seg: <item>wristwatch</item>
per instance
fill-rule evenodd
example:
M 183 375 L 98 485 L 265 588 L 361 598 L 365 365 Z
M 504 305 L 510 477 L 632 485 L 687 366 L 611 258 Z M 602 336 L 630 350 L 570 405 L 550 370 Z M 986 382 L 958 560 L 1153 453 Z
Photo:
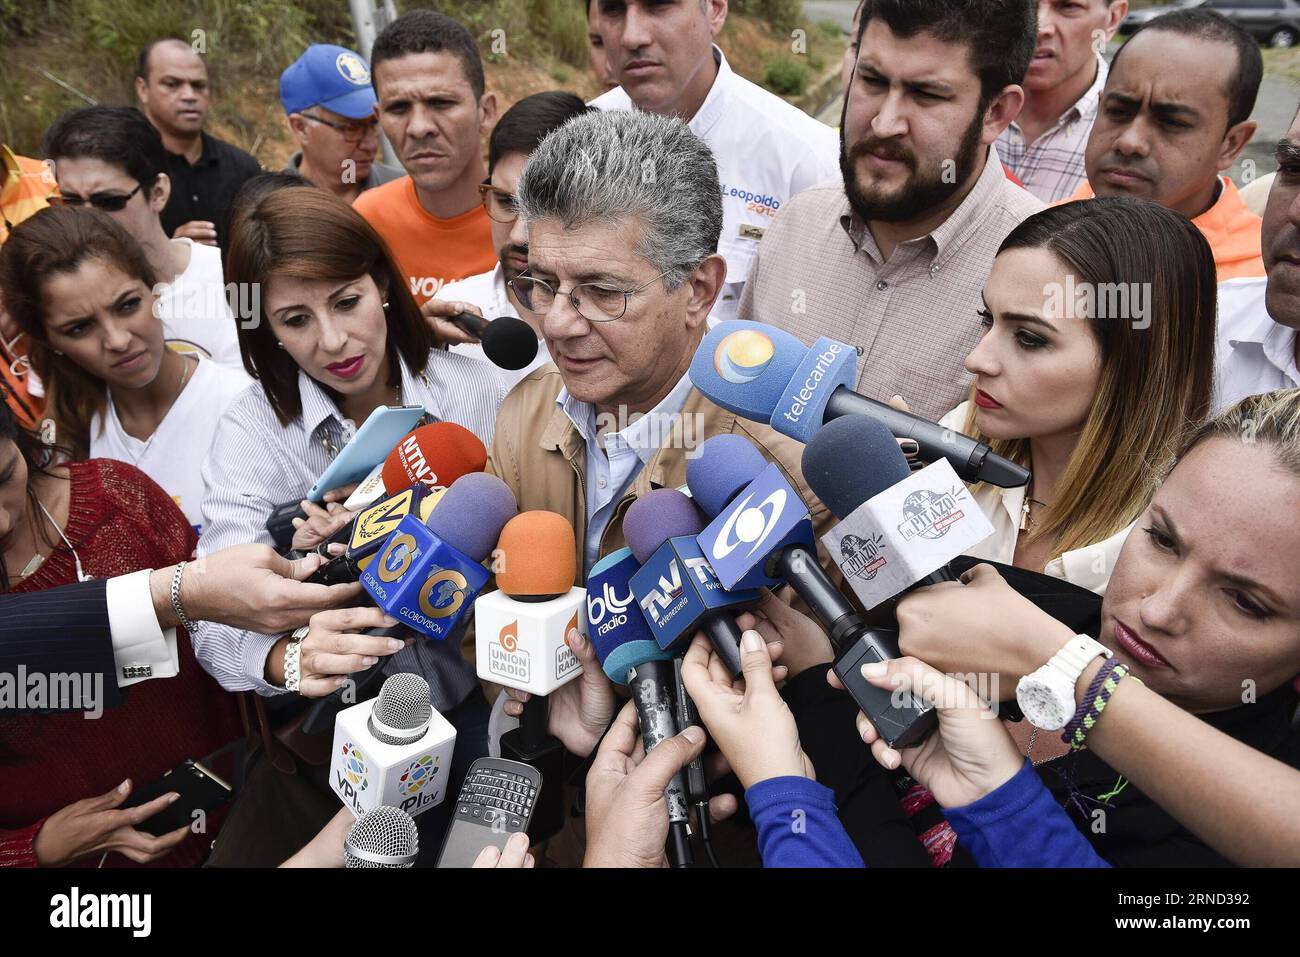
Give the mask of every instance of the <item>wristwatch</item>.
M 1075 691 L 1078 679 L 1092 659 L 1099 656 L 1109 658 L 1113 653 L 1088 635 L 1077 635 L 1071 639 L 1044 665 L 1019 680 L 1016 690 L 1017 701 L 1027 720 L 1041 730 L 1059 730 L 1064 727 L 1076 710 Z
M 309 626 L 303 626 L 294 631 L 290 637 L 290 642 L 286 647 L 284 659 L 284 686 L 287 692 L 298 693 L 300 689 L 300 662 L 301 644 L 310 631 Z

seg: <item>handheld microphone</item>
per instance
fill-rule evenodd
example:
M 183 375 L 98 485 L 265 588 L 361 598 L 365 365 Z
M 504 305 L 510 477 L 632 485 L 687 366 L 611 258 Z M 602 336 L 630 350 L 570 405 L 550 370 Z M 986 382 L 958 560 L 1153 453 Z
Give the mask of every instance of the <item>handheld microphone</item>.
M 705 335 L 688 370 L 692 384 L 715 403 L 747 419 L 768 424 L 774 429 L 807 445 L 816 430 L 829 421 L 845 416 L 863 416 L 881 423 L 896 437 L 913 439 L 919 446 L 922 460 L 946 459 L 963 480 L 1007 487 L 1025 486 L 1030 478 L 1029 470 L 992 452 L 986 444 L 925 419 L 855 393 L 857 351 L 853 347 L 823 336 L 810 349 L 788 332 L 761 323 L 735 320 L 721 322 Z M 861 453 L 853 452 L 849 461 L 855 461 Z
M 655 489 L 640 497 L 630 506 L 624 520 L 624 535 L 634 555 L 644 566 L 632 576 L 633 592 L 660 647 L 673 653 L 682 650 L 698 627 L 704 630 L 727 669 L 735 678 L 742 674 L 739 645 L 741 636 L 733 613 L 752 606 L 760 599 L 757 590 L 726 591 L 695 540 L 705 525 L 693 501 L 676 489 Z
M 576 538 L 571 522 L 553 511 L 526 511 L 512 518 L 502 529 L 495 558 L 499 591 L 480 597 L 475 604 L 476 660 L 478 677 L 531 693 L 524 705 L 520 725 L 500 737 L 501 757 L 526 763 L 540 772 L 542 783 L 528 827 L 529 836 L 535 843 L 561 831 L 564 825 L 563 789 L 565 754 L 563 743 L 548 733 L 549 704 L 545 695 L 581 674 L 582 668 L 565 641 L 571 633 L 578 631 L 585 590 L 574 586 L 576 574 Z
M 505 316 L 491 320 L 466 312 L 462 312 L 448 319 L 479 339 L 485 354 L 494 365 L 512 371 L 526 368 L 536 357 L 538 349 L 538 338 L 532 328 L 520 318 Z
M 413 630 L 431 639 L 445 640 L 455 629 L 491 576 L 482 564 L 492 550 L 503 527 L 518 509 L 513 495 L 501 479 L 486 473 L 470 473 L 454 481 L 426 524 L 411 515 L 404 516 L 387 538 L 375 559 L 362 573 L 359 579 L 376 606 Z
M 633 596 L 632 577 L 640 566 L 629 548 L 621 548 L 598 561 L 588 574 L 586 597 L 588 626 L 593 647 L 606 675 L 617 684 L 628 687 L 638 712 L 643 743 L 647 753 L 664 740 L 678 733 L 677 716 L 681 700 L 676 693 L 676 662 L 654 639 Z M 689 839 L 688 790 L 681 772 L 674 774 L 664 792 L 670 826 L 667 852 L 674 867 L 689 867 L 694 862 Z M 707 790 L 703 797 L 705 806 L 701 813 L 707 814 Z M 703 791 L 702 764 L 698 770 Z
M 382 806 L 394 807 L 413 817 L 441 803 L 446 794 L 445 784 L 454 751 L 456 729 L 431 706 L 429 685 L 425 679 L 416 674 L 400 673 L 387 678 L 377 698 L 342 710 L 336 718 L 329 778 L 331 787 L 346 806 L 359 816 Z
M 412 868 L 419 851 L 418 830 L 413 819 L 406 813 L 394 807 L 380 805 L 362 815 L 352 825 L 345 840 L 344 847 L 345 869 L 394 868 Z
M 424 485 L 418 483 L 384 498 L 360 512 L 349 525 L 311 551 L 326 555 L 333 544 L 344 544 L 344 553 L 331 557 L 305 580 L 311 583 L 335 584 L 356 582 L 388 537 L 406 515 L 415 515 L 425 523 L 447 490 L 443 489 L 430 493 Z

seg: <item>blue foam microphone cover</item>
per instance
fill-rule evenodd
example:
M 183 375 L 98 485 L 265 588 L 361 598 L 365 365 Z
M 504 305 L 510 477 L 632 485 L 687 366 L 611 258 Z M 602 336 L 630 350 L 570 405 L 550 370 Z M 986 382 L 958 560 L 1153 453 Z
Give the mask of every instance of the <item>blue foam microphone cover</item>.
M 889 429 L 877 421 L 861 416 L 849 415 L 832 420 L 817 431 L 804 450 L 802 465 L 803 476 L 813 492 L 837 518 L 844 519 L 869 499 L 911 476 L 910 466 Z
M 653 490 L 641 496 L 629 507 L 623 523 L 624 537 L 637 561 L 643 565 L 665 541 L 678 536 L 694 536 L 704 529 L 705 523 L 694 501 L 676 489 L 665 488 Z
M 602 558 L 592 568 L 586 580 L 588 633 L 598 659 L 607 676 L 618 685 L 628 684 L 628 670 L 652 660 L 668 660 L 672 657 L 661 649 L 651 633 L 632 591 L 631 577 L 641 566 L 629 548 L 622 548 Z
M 784 392 L 808 352 L 808 347 L 791 334 L 766 324 L 748 321 L 732 320 L 721 322 L 708 332 L 697 349 L 688 373 L 692 384 L 714 403 L 748 420 L 768 423 Z
M 473 472 L 461 476 L 453 482 L 427 520 L 427 528 L 444 543 L 456 549 L 476 562 L 483 562 L 493 550 L 506 523 L 518 513 L 517 504 L 512 492 L 499 477 L 483 472 Z
M 707 439 L 700 447 L 697 455 L 687 460 L 687 485 L 696 504 L 705 515 L 711 517 L 720 513 L 748 483 L 754 479 L 765 467 L 766 461 L 756 447 L 744 437 L 733 434 L 720 434 Z

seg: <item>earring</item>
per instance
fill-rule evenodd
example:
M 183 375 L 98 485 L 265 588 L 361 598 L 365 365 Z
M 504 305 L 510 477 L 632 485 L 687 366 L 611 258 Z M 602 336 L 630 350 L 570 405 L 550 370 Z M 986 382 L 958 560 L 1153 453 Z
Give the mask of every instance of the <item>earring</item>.
M 278 349 L 284 349 L 284 345 L 281 341 L 277 340 L 276 344 Z
M 59 356 L 63 356 L 64 354 L 63 352 L 58 350 L 54 350 L 54 353 Z
M 385 300 L 382 304 L 382 308 L 387 309 L 389 306 L 389 302 Z

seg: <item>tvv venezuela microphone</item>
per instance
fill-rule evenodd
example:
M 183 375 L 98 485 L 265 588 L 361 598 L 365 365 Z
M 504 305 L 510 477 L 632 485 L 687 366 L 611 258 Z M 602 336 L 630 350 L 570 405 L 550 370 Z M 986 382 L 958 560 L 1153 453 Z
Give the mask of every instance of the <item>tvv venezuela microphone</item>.
M 866 662 L 900 657 L 895 630 L 869 627 L 826 575 L 816 553 L 807 507 L 776 465 L 768 463 L 751 443 L 737 435 L 718 435 L 703 443 L 699 455 L 688 464 L 687 480 L 694 499 L 713 520 L 698 536 L 698 545 L 724 585 L 778 588 L 787 581 L 813 612 L 836 649 L 835 672 L 843 678 L 847 690 L 891 747 L 906 747 L 921 740 L 936 725 L 936 715 L 916 699 L 873 686 L 861 678 L 859 668 Z M 848 473 L 857 468 L 841 459 L 837 465 Z M 887 438 L 897 458 L 903 459 L 892 437 Z
M 916 440 L 924 462 L 946 458 L 964 481 L 986 482 L 1003 487 L 1024 486 L 1029 480 L 1029 470 L 996 454 L 984 443 L 851 391 L 856 378 L 856 348 L 823 336 L 810 348 L 788 333 L 761 323 L 734 320 L 720 323 L 707 333 L 697 350 L 688 372 L 693 385 L 715 403 L 744 418 L 764 423 L 806 445 L 821 425 L 844 415 L 862 415 L 880 422 L 897 437 Z
M 565 818 L 563 793 L 565 751 L 562 742 L 548 734 L 549 709 L 546 695 L 579 676 L 583 668 L 568 646 L 569 634 L 580 631 L 585 590 L 574 585 L 576 574 L 576 545 L 574 529 L 567 519 L 553 512 L 534 510 L 515 515 L 502 529 L 494 563 L 498 590 L 480 597 L 475 604 L 475 623 L 477 675 L 482 679 L 531 694 L 525 703 L 520 726 L 501 737 L 501 756 L 534 766 L 542 775 L 542 784 L 527 831 L 534 843 L 561 831 Z
M 586 597 L 589 639 L 606 675 L 617 684 L 628 688 L 637 709 L 643 744 L 647 752 L 678 732 L 680 705 L 677 695 L 676 661 L 654 640 L 634 596 L 631 579 L 641 566 L 629 548 L 622 548 L 600 559 L 588 573 Z M 666 852 L 673 867 L 689 867 L 694 862 L 689 840 L 688 793 L 682 772 L 674 774 L 664 792 L 670 826 Z M 701 828 L 707 827 L 707 791 L 700 811 Z

